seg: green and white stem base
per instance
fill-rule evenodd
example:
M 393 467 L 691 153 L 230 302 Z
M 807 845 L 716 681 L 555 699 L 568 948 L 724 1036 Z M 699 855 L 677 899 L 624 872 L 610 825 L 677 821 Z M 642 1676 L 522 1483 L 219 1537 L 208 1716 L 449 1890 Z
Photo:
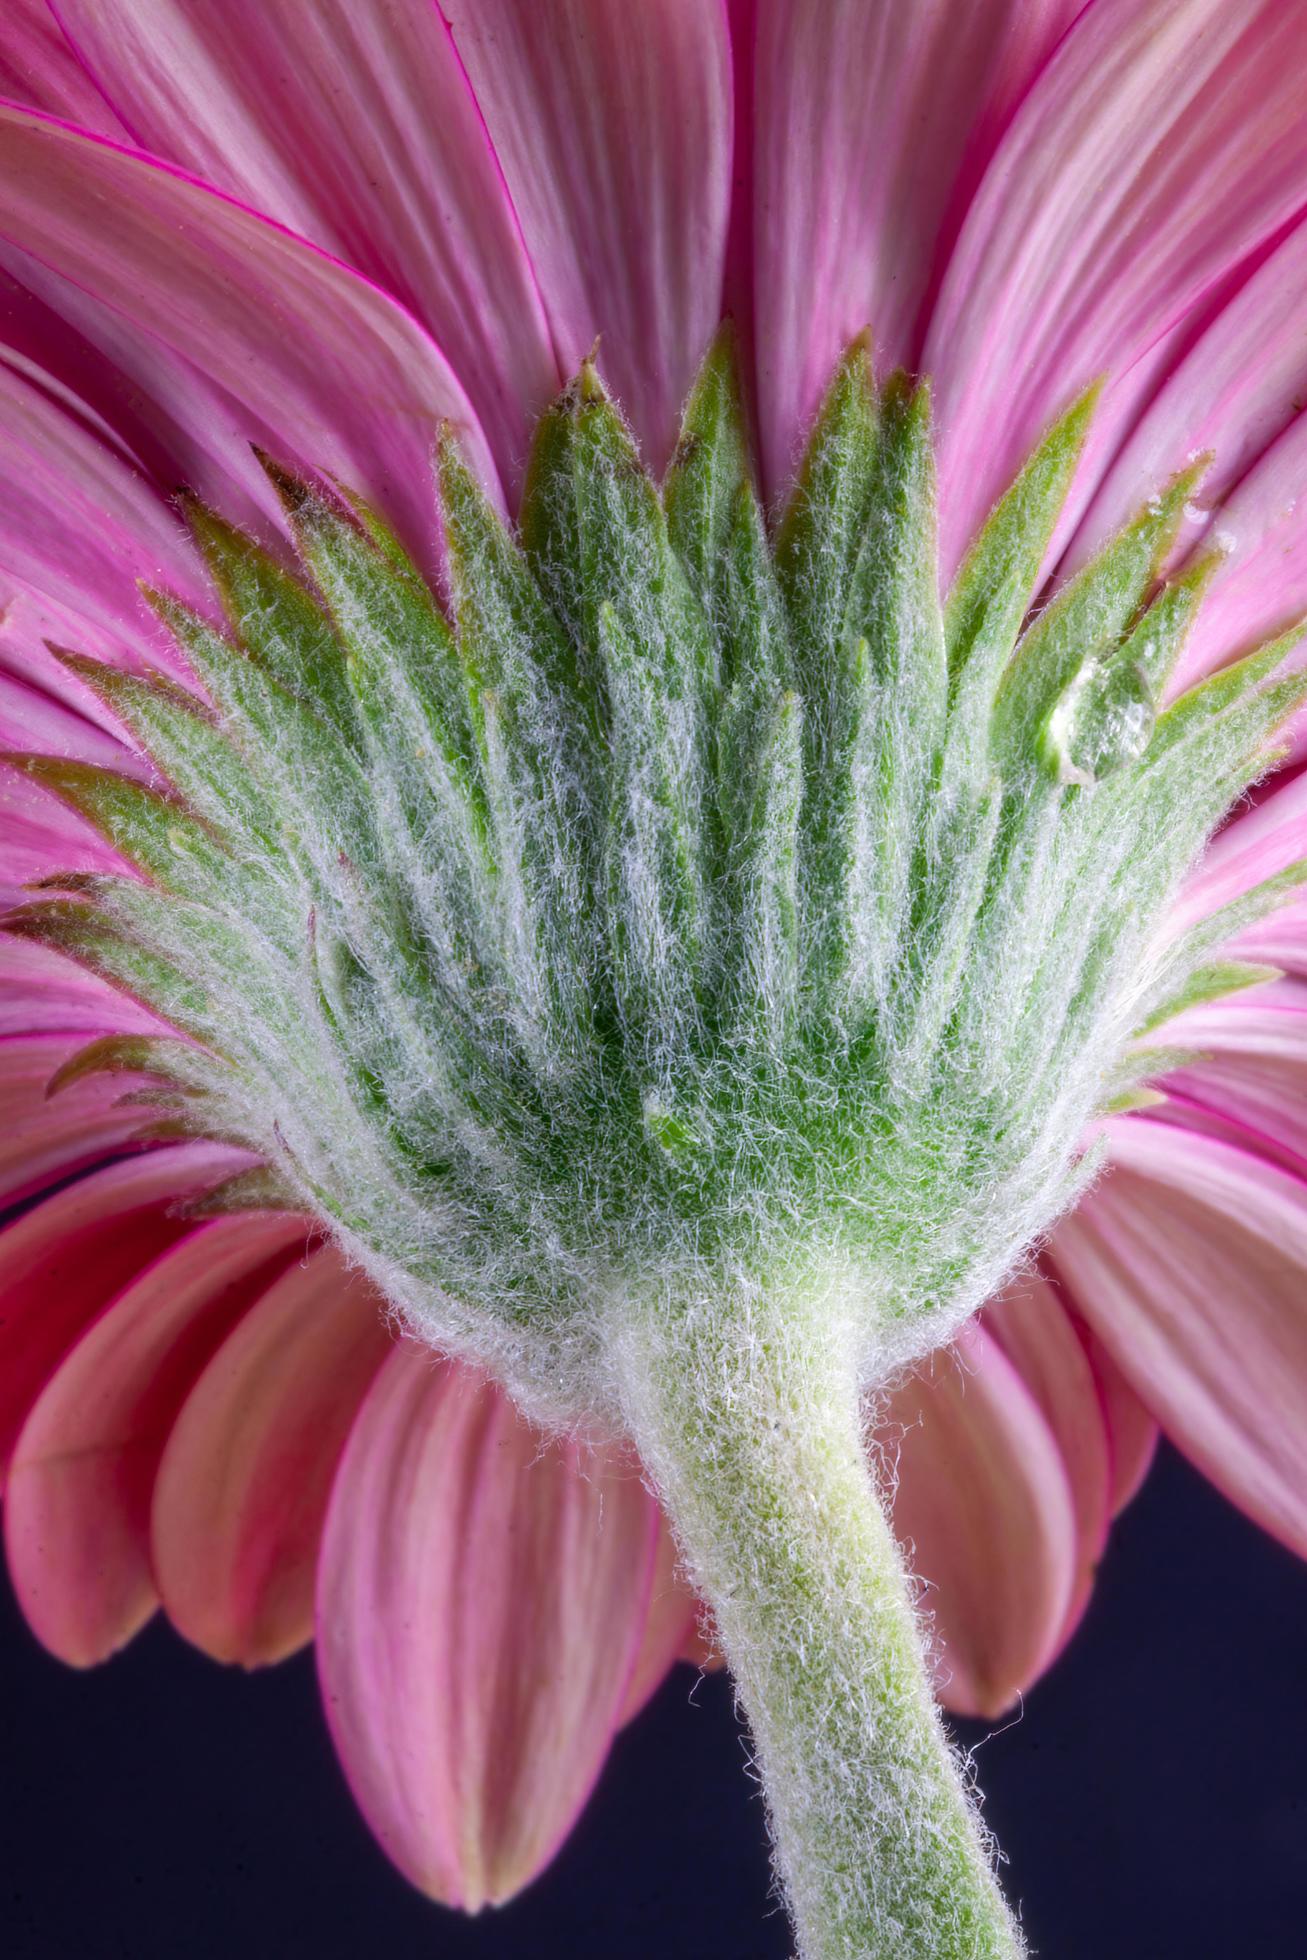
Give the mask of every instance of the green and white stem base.
M 32 775 L 99 827 L 142 876 L 75 877 L 5 922 L 131 990 L 179 1034 L 92 1042 L 63 1073 L 146 1071 L 166 1131 L 232 1138 L 264 1160 L 211 1203 L 313 1210 L 431 1346 L 490 1367 L 545 1422 L 634 1433 L 662 1487 L 695 1575 L 712 1602 L 752 1725 L 805 1960 L 962 1960 L 1017 1951 L 977 1824 L 933 1707 L 903 1571 L 861 1448 L 860 1398 L 955 1332 L 1079 1188 L 1085 1126 L 1183 1057 L 1146 1047 L 1147 1031 L 1181 1007 L 1266 977 L 1211 951 L 1304 879 L 1301 865 L 1180 940 L 1163 931 L 1172 894 L 1233 799 L 1262 772 L 1307 683 L 1282 677 L 1282 641 L 1164 705 L 1164 692 L 1212 567 L 1202 561 L 1163 582 L 1198 471 L 1168 486 L 1028 625 L 1029 607 L 1093 408 L 1072 403 L 985 524 L 945 601 L 938 587 L 930 394 L 897 376 L 878 387 L 861 340 L 836 372 L 785 515 L 770 531 L 754 484 L 729 335 L 706 358 L 666 480 L 655 485 L 591 363 L 538 426 L 517 531 L 503 524 L 444 430 L 436 451 L 452 605 L 442 608 L 377 514 L 346 493 L 268 464 L 296 549 L 277 559 L 192 500 L 186 508 L 227 622 L 224 631 L 164 593 L 146 596 L 209 696 L 63 654 L 157 765 L 153 784 L 50 757 L 23 758 Z
M 708 1600 L 755 1740 L 777 1859 L 803 1960 L 1012 1960 L 1024 1950 L 994 1877 L 986 1841 L 931 1690 L 908 1578 L 865 1447 L 863 1405 L 854 1357 L 818 1303 L 777 1302 L 745 1286 L 707 1306 L 651 1314 L 633 1333 L 625 1354 L 631 1377 L 631 1415 L 697 1583 Z

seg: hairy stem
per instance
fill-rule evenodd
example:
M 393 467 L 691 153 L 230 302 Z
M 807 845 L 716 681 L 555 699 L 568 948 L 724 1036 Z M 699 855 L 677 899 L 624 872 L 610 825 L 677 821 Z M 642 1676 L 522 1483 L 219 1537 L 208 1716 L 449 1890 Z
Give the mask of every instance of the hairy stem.
M 932 1697 L 906 1576 L 864 1449 L 856 1375 L 819 1299 L 777 1301 L 742 1286 L 727 1304 L 665 1306 L 641 1321 L 624 1356 L 633 1425 L 660 1484 L 693 1575 L 709 1600 L 752 1728 L 769 1805 L 777 1864 L 794 1915 L 801 1960 L 1013 1960 L 1023 1948 L 992 1873 L 984 1836 Z

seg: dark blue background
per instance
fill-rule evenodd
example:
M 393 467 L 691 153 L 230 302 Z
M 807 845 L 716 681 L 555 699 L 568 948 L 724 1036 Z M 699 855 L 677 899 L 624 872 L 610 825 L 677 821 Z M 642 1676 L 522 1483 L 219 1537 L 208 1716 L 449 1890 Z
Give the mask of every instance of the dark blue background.
M 618 1745 L 595 1800 L 562 1857 L 519 1903 L 471 1923 L 423 1902 L 388 1867 L 355 1815 L 325 1737 L 308 1656 L 253 1679 L 216 1668 L 157 1625 L 111 1666 L 79 1677 L 39 1652 L 5 1595 L 0 1693 L 0 1949 L 8 1960 L 364 1960 L 542 1960 L 788 1960 L 786 1924 L 770 1901 L 761 1813 L 725 1682 L 680 1671 Z M 1261 1536 L 1167 1452 L 1116 1531 L 1089 1617 L 1068 1654 L 1001 1733 L 965 1728 L 1035 1954 L 1054 1960 L 1225 1960 L 1307 1952 L 1307 1568 Z

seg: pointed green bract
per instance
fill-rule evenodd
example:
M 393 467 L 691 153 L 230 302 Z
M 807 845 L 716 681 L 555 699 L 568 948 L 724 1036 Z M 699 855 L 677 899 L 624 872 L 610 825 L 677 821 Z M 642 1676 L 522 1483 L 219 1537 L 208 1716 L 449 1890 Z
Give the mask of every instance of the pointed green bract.
M 252 655 L 264 664 L 282 685 L 309 698 L 347 730 L 351 720 L 344 678 L 342 650 L 324 613 L 301 582 L 267 552 L 189 495 L 182 506 L 227 614 Z M 287 473 L 277 470 L 273 479 L 284 498 L 289 493 L 296 506 L 309 497 L 308 489 Z
M 996 766 L 1017 776 L 1037 757 L 1054 775 L 1058 774 L 1059 744 L 1048 728 L 1085 684 L 1123 661 L 1133 666 L 1122 638 L 1144 600 L 1177 534 L 1184 509 L 1201 472 L 1198 466 L 1182 474 L 1064 588 L 1026 634 L 1004 673 L 997 693 L 991 746 Z
M 679 441 L 662 489 L 670 541 L 698 597 L 710 617 L 716 616 L 741 495 L 752 492 L 752 475 L 733 330 L 723 328 L 704 363 L 686 407 Z
M 1006 665 L 1039 582 L 1041 570 L 1083 450 L 1099 390 L 1095 387 L 1079 398 L 1046 435 L 980 533 L 963 564 L 948 598 L 946 628 L 949 665 L 957 692 L 969 691 L 972 711 L 983 711 Z

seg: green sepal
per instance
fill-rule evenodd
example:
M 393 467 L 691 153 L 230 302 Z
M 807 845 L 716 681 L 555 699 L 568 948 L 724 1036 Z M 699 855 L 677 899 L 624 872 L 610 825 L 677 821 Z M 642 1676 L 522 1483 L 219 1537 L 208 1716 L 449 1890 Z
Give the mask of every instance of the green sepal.
M 241 1171 L 201 1195 L 184 1200 L 177 1208 L 181 1216 L 198 1221 L 256 1212 L 277 1212 L 300 1213 L 304 1210 L 303 1199 L 286 1178 L 271 1165 L 257 1165 Z M 306 1250 L 313 1234 L 313 1225 L 306 1219 Z
M 1227 943 L 1298 896 L 1307 884 L 1307 860 L 1307 856 L 1290 864 L 1193 925 L 1169 951 L 1169 963 L 1175 970 L 1186 972 L 1200 964 L 1208 952 Z
M 799 985 L 799 831 L 803 786 L 802 707 L 792 690 L 776 700 L 753 733 L 752 754 L 737 778 L 748 797 L 731 807 L 727 852 L 728 874 L 739 924 L 729 949 L 735 968 L 727 993 L 727 1036 L 781 1054 L 793 1027 Z
M 326 835 L 313 835 L 313 843 L 327 852 L 354 847 L 367 830 L 368 788 L 356 757 L 329 722 L 185 604 L 172 596 L 143 586 L 144 597 L 187 656 L 237 736 L 244 759 L 264 780 L 265 791 L 275 799 L 284 824 L 294 820 L 301 789 L 311 792 L 313 807 L 327 817 Z M 292 753 L 308 779 L 302 783 L 286 773 L 281 758 Z
M 663 484 L 662 495 L 670 540 L 709 619 L 716 619 L 721 596 L 719 590 L 735 533 L 740 495 L 753 496 L 753 483 L 740 380 L 736 336 L 729 322 L 720 329 L 697 376 L 683 414 L 678 441 Z
M 1166 1103 L 1168 1099 L 1164 1091 L 1146 1084 L 1141 1084 L 1121 1091 L 1104 1103 L 1101 1113 L 1105 1116 L 1110 1116 L 1134 1113 L 1156 1108 Z
M 749 485 L 738 492 L 724 546 L 724 559 L 716 584 L 716 624 L 721 652 L 721 673 L 724 696 L 755 705 L 772 701 L 777 691 L 794 686 L 794 665 L 788 619 L 757 496 Z
M 11 910 L 4 917 L 4 931 L 69 957 L 183 1031 L 201 1036 L 201 1024 L 209 1006 L 207 993 L 151 949 L 137 942 L 95 904 L 70 897 L 38 900 Z
M 633 642 L 615 607 L 604 604 L 598 617 L 599 641 L 613 718 L 607 883 L 610 950 L 619 1015 L 633 1032 L 645 1027 L 654 1033 L 654 1051 L 678 1041 L 694 1011 L 694 980 L 703 952 L 705 896 L 699 842 L 701 814 L 697 776 L 669 721 L 667 698 L 642 649 Z
M 1176 664 L 1220 557 L 1208 554 L 1162 590 L 1124 641 L 1081 669 L 1050 716 L 1040 741 L 1049 772 L 1062 783 L 1085 786 L 1142 757 L 1152 744 L 1160 695 Z
M 338 667 L 349 729 L 368 728 L 385 754 L 435 764 L 421 771 L 435 794 L 447 803 L 452 795 L 475 808 L 478 789 L 472 759 L 468 708 L 454 637 L 425 583 L 392 534 L 373 513 L 363 513 L 322 495 L 313 486 L 264 460 L 289 514 L 300 553 L 314 576 L 344 651 Z
M 1223 559 L 1216 552 L 1198 558 L 1163 588 L 1121 648 L 1120 660 L 1141 672 L 1152 700 L 1159 700 L 1176 667 L 1186 641 L 1214 575 Z
M 891 997 L 891 1052 L 897 1052 L 896 1085 L 901 1093 L 919 1094 L 962 988 L 967 958 L 973 947 L 975 928 L 985 896 L 1002 806 L 1002 786 L 992 781 L 965 811 L 956 811 L 941 834 L 936 861 L 923 876 L 924 896 Z
M 1095 382 L 1049 430 L 1002 499 L 995 506 L 969 550 L 949 593 L 945 621 L 949 668 L 961 726 L 981 726 L 987 719 L 993 696 L 1034 595 L 1054 531 L 1079 463 L 1103 384 Z
M 519 536 L 530 571 L 570 644 L 565 678 L 569 693 L 596 702 L 600 677 L 586 659 L 593 649 L 593 637 L 585 632 L 578 568 L 580 564 L 575 459 L 576 422 L 582 381 L 579 374 L 544 411 L 535 427 L 528 459 L 518 520 Z
M 1190 1008 L 1223 999 L 1250 988 L 1283 978 L 1282 969 L 1266 964 L 1236 960 L 1225 960 L 1200 965 L 1189 971 L 1180 985 L 1147 1014 L 1136 1030 L 1133 1038 L 1139 1039 L 1155 1031 Z
M 879 415 L 868 332 L 859 335 L 844 354 L 818 413 L 774 546 L 777 574 L 791 620 L 795 646 L 796 681 L 818 726 L 827 714 L 831 662 L 840 660 L 847 635 L 848 598 L 874 488 Z
M 245 646 L 284 687 L 317 703 L 346 733 L 353 724 L 344 675 L 343 651 L 325 614 L 302 583 L 274 559 L 270 553 L 187 492 L 179 500 L 227 614 Z M 308 489 L 255 450 L 285 502 Z
M 21 771 L 83 817 L 118 850 L 164 887 L 193 896 L 210 889 L 230 875 L 228 862 L 209 831 L 175 799 L 120 773 L 66 758 L 40 755 L 0 755 L 0 760 Z
M 1102 1115 L 1123 1113 L 1129 1110 L 1155 1106 L 1157 1102 L 1166 1100 L 1166 1091 L 1156 1086 L 1173 1073 L 1200 1064 L 1205 1058 L 1200 1050 L 1165 1046 L 1131 1046 L 1123 1054 L 1104 1085 L 1097 1112 Z
M 211 712 L 194 696 L 163 677 L 134 675 L 61 649 L 54 649 L 62 664 L 86 684 L 131 733 L 181 798 L 217 833 L 257 843 L 261 851 L 274 857 L 279 848 L 279 819 L 272 799 L 246 765 L 241 753 Z
M 1056 756 L 1056 745 L 1046 746 L 1047 726 L 1068 693 L 1101 663 L 1112 663 L 1120 640 L 1149 592 L 1177 535 L 1185 507 L 1205 466 L 1200 462 L 1180 474 L 1064 588 L 1026 633 L 999 684 L 993 717 L 990 748 L 996 767 L 1012 780 L 1020 780 L 1044 753 Z
M 1302 640 L 1305 627 L 1299 623 L 1268 644 L 1223 667 L 1184 693 L 1159 717 L 1147 757 L 1150 766 L 1156 764 L 1173 746 L 1191 741 L 1217 719 L 1227 720 L 1234 711 L 1248 707 L 1255 701 L 1265 703 L 1257 719 L 1266 721 L 1266 740 L 1279 724 L 1281 703 L 1287 716 L 1296 704 L 1295 689 L 1307 690 L 1307 679 L 1293 679 L 1278 691 L 1264 686 Z
M 599 632 L 599 612 L 611 607 L 647 664 L 653 682 L 682 707 L 697 745 L 715 709 L 718 680 L 716 646 L 707 617 L 671 541 L 667 518 L 656 490 L 643 469 L 629 429 L 591 364 L 582 369 L 575 419 L 574 460 L 580 575 L 584 625 L 588 635 Z
M 449 553 L 450 578 L 457 624 L 457 645 L 477 739 L 484 744 L 478 717 L 479 697 L 492 689 L 510 713 L 529 712 L 546 694 L 571 702 L 594 737 L 601 731 L 593 690 L 586 687 L 569 640 L 550 611 L 526 559 L 466 463 L 452 428 L 443 429 L 437 449 L 437 479 Z
M 883 970 L 895 963 L 909 897 L 914 848 L 923 833 L 926 798 L 938 780 L 948 685 L 944 624 L 938 595 L 934 470 L 929 390 L 893 375 L 883 391 L 872 491 L 850 598 L 850 620 L 867 640 L 870 685 L 880 706 L 874 735 L 877 752 L 870 781 L 858 787 L 858 821 L 870 834 L 874 848 L 857 853 L 867 864 L 868 887 L 856 903 L 872 915 Z M 883 992 L 887 973 L 868 977 Z
M 99 1074 L 151 1074 L 167 1081 L 176 1081 L 186 1056 L 201 1053 L 176 1035 L 113 1034 L 93 1039 L 78 1049 L 53 1073 L 46 1086 L 45 1096 L 48 1101 L 77 1082 Z

